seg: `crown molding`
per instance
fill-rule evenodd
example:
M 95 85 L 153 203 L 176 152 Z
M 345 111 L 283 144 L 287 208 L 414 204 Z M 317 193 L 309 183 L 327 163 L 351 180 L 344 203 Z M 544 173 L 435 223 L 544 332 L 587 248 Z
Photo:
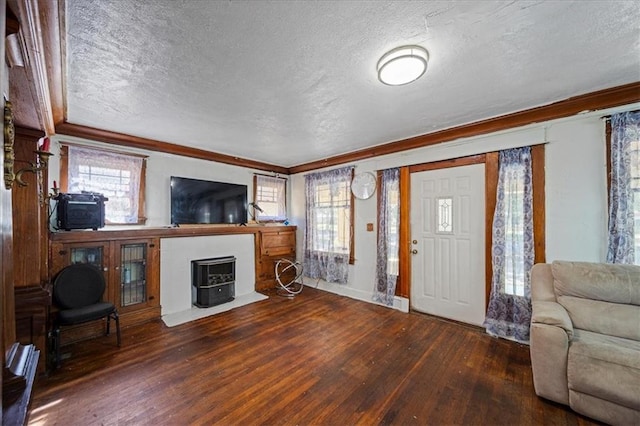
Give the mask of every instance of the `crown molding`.
M 27 29 L 29 37 L 25 39 L 29 51 L 39 63 L 33 70 L 40 113 L 46 134 L 61 133 L 122 145 L 219 162 L 283 174 L 294 174 L 413 149 L 504 130 L 534 123 L 568 117 L 586 111 L 595 111 L 640 102 L 640 81 L 581 95 L 553 103 L 406 139 L 396 141 L 287 168 L 260 162 L 194 148 L 121 134 L 77 125 L 66 122 L 64 71 L 65 0 L 8 0 Z
M 71 136 L 103 142 L 115 145 L 130 147 L 145 150 L 170 154 L 206 160 L 243 167 L 276 173 L 281 174 L 288 174 L 288 169 L 284 167 L 238 157 L 213 152 L 201 149 L 154 140 L 85 126 L 68 123 L 61 123 L 55 127 L 55 133 L 63 138 L 64 135 Z
M 44 45 L 43 37 L 51 33 L 47 23 L 51 10 L 57 11 L 57 2 L 43 2 L 36 0 L 9 0 L 8 4 L 16 14 L 20 23 L 20 35 L 24 43 L 24 48 L 26 76 L 30 83 L 33 93 L 35 108 L 39 123 L 45 134 L 50 135 L 54 133 L 55 123 L 52 108 L 52 99 L 48 76 L 51 71 L 47 66 L 48 62 L 44 52 Z M 59 29 L 53 32 L 60 34 Z
M 306 172 L 318 169 L 390 154 L 465 138 L 501 131 L 534 123 L 568 117 L 586 111 L 594 111 L 626 105 L 640 101 L 640 81 L 624 85 L 577 96 L 550 104 L 520 111 L 443 130 L 389 143 L 288 168 L 290 174 Z

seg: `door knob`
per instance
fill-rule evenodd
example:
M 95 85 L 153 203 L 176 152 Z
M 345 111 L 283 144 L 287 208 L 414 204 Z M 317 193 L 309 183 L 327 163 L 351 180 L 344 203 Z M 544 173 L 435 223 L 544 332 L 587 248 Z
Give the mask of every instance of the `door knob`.
M 416 254 L 418 253 L 418 250 L 416 249 L 414 249 L 410 252 L 415 255 Z

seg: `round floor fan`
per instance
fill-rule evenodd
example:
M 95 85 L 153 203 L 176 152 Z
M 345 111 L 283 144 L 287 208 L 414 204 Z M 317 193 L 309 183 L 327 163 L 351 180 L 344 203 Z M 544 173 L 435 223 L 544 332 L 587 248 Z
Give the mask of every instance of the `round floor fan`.
M 302 277 L 303 271 L 303 265 L 299 262 L 284 258 L 277 261 L 275 265 L 275 270 L 276 280 L 279 285 L 277 289 L 277 295 L 288 297 L 293 297 L 301 292 L 304 286 Z M 285 283 L 281 280 L 289 278 L 292 277 Z

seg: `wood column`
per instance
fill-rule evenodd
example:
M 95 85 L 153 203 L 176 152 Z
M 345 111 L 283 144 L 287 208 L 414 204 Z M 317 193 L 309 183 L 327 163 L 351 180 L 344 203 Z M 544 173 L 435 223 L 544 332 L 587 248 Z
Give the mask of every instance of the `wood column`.
M 48 270 L 48 248 L 49 242 L 48 221 L 48 211 L 46 201 L 48 178 L 47 169 L 35 173 L 28 171 L 20 176 L 27 186 L 22 186 L 16 181 L 11 192 L 13 209 L 12 219 L 13 225 L 13 287 L 15 340 L 24 345 L 33 344 L 42 353 L 46 353 L 47 318 L 50 301 Z M 14 149 L 16 159 L 15 171 L 29 167 L 36 162 L 37 141 L 43 136 L 42 132 L 16 127 Z M 42 373 L 45 369 L 45 357 L 40 357 L 38 369 Z
M 39 285 L 44 279 L 46 282 L 47 264 L 48 234 L 46 225 L 47 215 L 46 205 L 41 202 L 41 193 L 46 196 L 47 190 L 47 170 L 36 173 L 28 172 L 22 173 L 22 179 L 27 185 L 23 186 L 16 182 L 12 191 L 14 239 L 13 243 L 14 255 L 13 263 L 14 269 L 14 282 L 16 287 Z M 19 170 L 28 167 L 36 161 L 37 140 L 44 135 L 40 132 L 20 128 L 16 128 L 15 143 L 14 148 L 16 160 L 15 169 Z

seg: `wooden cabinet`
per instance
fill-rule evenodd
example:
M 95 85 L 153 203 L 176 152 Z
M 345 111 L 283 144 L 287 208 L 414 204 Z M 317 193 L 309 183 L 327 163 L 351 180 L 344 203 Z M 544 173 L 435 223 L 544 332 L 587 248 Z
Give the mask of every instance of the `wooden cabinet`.
M 51 242 L 51 277 L 54 278 L 65 266 L 78 263 L 92 264 L 104 272 L 106 287 L 103 299 L 113 303 L 118 310 L 122 327 L 136 324 L 160 317 L 159 278 L 159 238 L 101 241 L 71 241 L 67 238 L 64 242 Z M 84 324 L 66 328 L 61 335 L 64 343 L 102 334 L 102 325 L 99 321 L 95 323 Z
M 256 235 L 255 253 L 256 271 L 256 282 L 255 289 L 258 291 L 276 288 L 277 285 L 275 273 L 275 266 L 278 260 L 285 258 L 291 260 L 295 260 L 296 256 L 296 227 L 263 227 Z M 283 282 L 285 283 L 294 276 L 295 271 L 290 269 L 286 275 L 282 277 Z

